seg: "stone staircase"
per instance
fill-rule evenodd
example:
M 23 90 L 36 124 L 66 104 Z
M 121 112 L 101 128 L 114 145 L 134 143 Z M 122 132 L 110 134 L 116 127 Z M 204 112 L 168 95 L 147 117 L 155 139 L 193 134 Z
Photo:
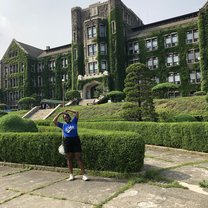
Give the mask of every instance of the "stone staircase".
M 105 97 L 103 96 L 98 97 L 100 98 L 86 99 L 82 99 L 79 103 L 79 105 L 86 106 L 87 105 L 91 105 L 98 104 L 98 102 L 103 100 Z
M 94 101 L 95 103 L 97 99 L 82 99 L 79 103 L 79 105 L 85 106 L 89 105 L 93 105 L 94 103 Z
M 40 107 L 38 106 L 36 106 L 24 115 L 22 118 L 27 118 L 33 120 L 44 120 L 46 119 L 52 114 L 56 111 L 56 109 L 60 107 L 62 105 L 60 104 L 58 105 L 54 108 L 44 109 L 40 109 Z
M 39 109 L 39 110 L 30 116 L 29 119 L 34 120 L 44 120 L 44 119 L 47 115 L 51 113 L 51 111 L 55 110 L 53 109 Z

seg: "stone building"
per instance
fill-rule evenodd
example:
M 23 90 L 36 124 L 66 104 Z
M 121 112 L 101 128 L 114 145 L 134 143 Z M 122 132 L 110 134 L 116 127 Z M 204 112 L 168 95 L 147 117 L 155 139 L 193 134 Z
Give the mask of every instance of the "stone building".
M 124 86 L 125 70 L 128 65 L 138 62 L 144 63 L 151 71 L 152 76 L 156 83 L 170 82 L 179 85 L 179 90 L 173 95 L 187 96 L 192 94 L 197 91 L 208 91 L 208 75 L 207 71 L 208 61 L 208 18 L 207 3 L 198 11 L 169 19 L 145 25 L 139 17 L 120 0 L 109 0 L 104 2 L 90 5 L 84 9 L 77 7 L 71 9 L 72 29 L 71 27 L 72 37 L 71 44 L 50 49 L 49 47 L 43 50 L 13 40 L 2 59 L 0 66 L 0 86 L 3 97 L 3 102 L 10 106 L 17 107 L 17 101 L 22 97 L 34 95 L 44 98 L 62 99 L 63 89 L 68 90 L 79 90 L 83 99 L 87 99 L 96 98 L 112 90 L 123 90 Z

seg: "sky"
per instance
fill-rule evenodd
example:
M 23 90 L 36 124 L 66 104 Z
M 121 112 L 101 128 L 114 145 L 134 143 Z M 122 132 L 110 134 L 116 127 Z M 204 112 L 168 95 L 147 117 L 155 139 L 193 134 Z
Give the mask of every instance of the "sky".
M 90 5 L 99 2 L 99 0 L 79 0 L 75 1 L 69 0 L 0 0 L 0 61 L 10 44 L 13 38 L 18 41 L 44 50 L 48 45 L 52 48 L 71 43 L 71 8 L 78 6 L 84 9 Z M 208 1 L 206 0 L 122 0 L 123 3 L 129 8 L 142 20 L 144 24 L 147 24 L 170 18 L 176 17 L 182 15 L 197 11 Z M 106 0 L 100 0 L 100 2 L 104 2 Z

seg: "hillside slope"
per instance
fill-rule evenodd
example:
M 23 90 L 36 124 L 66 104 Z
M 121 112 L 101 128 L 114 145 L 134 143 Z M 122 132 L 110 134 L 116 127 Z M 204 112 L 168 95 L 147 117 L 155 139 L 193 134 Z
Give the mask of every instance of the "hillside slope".
M 208 105 L 206 102 L 206 96 L 195 96 L 191 97 L 181 97 L 169 99 L 158 99 L 154 100 L 155 104 L 155 108 L 157 113 L 167 112 L 171 115 L 185 114 L 198 115 L 208 116 L 208 112 L 206 109 Z M 80 120 L 83 121 L 103 121 L 122 120 L 121 115 L 122 107 L 123 103 L 108 103 L 104 104 L 87 106 L 74 106 L 62 108 L 58 109 L 55 113 L 55 114 L 69 108 L 80 111 Z M 17 112 L 10 112 L 12 113 L 20 115 L 18 116 L 24 115 L 26 111 L 15 111 Z M 48 120 L 52 120 L 55 115 L 53 114 Z M 21 112 L 24 112 L 24 113 L 21 114 Z
M 155 100 L 155 107 L 157 112 L 166 111 L 172 112 L 176 114 L 180 114 L 187 113 L 194 115 L 196 114 L 205 115 L 203 114 L 208 115 L 208 113 L 206 110 L 207 106 L 208 106 L 206 102 L 206 96 L 195 96 L 191 97 L 180 97 L 172 99 L 161 99 Z

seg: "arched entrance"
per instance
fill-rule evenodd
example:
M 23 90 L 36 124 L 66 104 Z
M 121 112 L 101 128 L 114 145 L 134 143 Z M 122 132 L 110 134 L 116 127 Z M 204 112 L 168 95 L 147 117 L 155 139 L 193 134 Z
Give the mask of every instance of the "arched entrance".
M 94 81 L 91 82 L 84 85 L 82 92 L 82 98 L 85 99 L 91 99 L 96 98 L 97 94 L 96 96 L 96 87 L 100 84 L 102 83 L 99 82 L 94 80 Z

